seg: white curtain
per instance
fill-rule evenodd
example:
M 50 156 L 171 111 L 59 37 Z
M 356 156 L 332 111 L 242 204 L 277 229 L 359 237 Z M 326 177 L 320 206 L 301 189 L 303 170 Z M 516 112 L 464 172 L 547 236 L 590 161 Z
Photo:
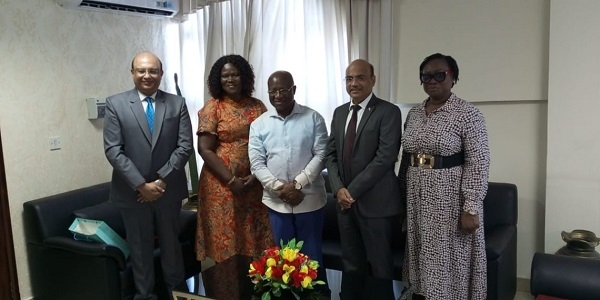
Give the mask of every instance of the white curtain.
M 392 26 L 393 0 L 230 0 L 207 5 L 188 16 L 188 20 L 177 25 L 170 33 L 169 42 L 167 46 L 168 61 L 179 65 L 182 94 L 186 97 L 194 129 L 197 125 L 197 112 L 209 98 L 206 81 L 211 66 L 219 57 L 229 54 L 238 54 L 244 56 L 254 68 L 256 79 L 254 96 L 262 101 L 272 110 L 267 93 L 267 79 L 272 72 L 285 69 L 293 74 L 297 90 L 295 98 L 297 102 L 317 110 L 325 119 L 329 126 L 335 108 L 349 100 L 343 81 L 345 69 L 351 60 L 358 58 L 368 59 L 374 66 L 377 77 L 375 93 L 385 99 L 390 99 L 396 77 L 394 71 L 395 61 L 392 56 Z M 196 159 L 201 162 L 199 155 Z
M 180 62 L 180 83 L 183 95 L 187 97 L 190 110 L 199 109 L 205 101 L 209 99 L 205 82 L 213 62 L 220 57 L 227 54 L 239 54 L 247 58 L 254 68 L 256 80 L 254 96 L 262 100 L 270 108 L 266 84 L 268 76 L 276 70 L 286 70 L 291 72 L 294 77 L 297 88 L 296 100 L 317 110 L 327 119 L 331 118 L 334 108 L 348 100 L 342 80 L 349 59 L 347 23 L 349 11 L 348 1 L 294 0 L 289 1 L 275 0 L 232 0 L 208 5 L 194 14 L 190 15 L 188 21 L 179 24 L 179 51 L 170 51 L 170 53 L 179 52 Z M 189 104 L 198 101 L 197 105 Z
M 321 113 L 326 120 L 330 120 L 334 109 L 347 100 L 344 86 L 342 80 L 348 59 L 348 53 L 346 27 L 346 7 L 339 1 L 307 0 L 303 1 L 259 0 L 250 1 L 251 5 L 249 13 L 252 17 L 248 30 L 248 59 L 254 65 L 257 78 L 256 95 L 269 106 L 266 87 L 268 76 L 273 72 L 279 70 L 289 70 L 294 77 L 297 90 L 295 99 L 298 103 L 309 106 Z
M 379 97 L 394 102 L 396 90 L 395 85 L 397 81 L 397 68 L 398 62 L 393 53 L 398 53 L 392 48 L 399 43 L 393 42 L 399 37 L 393 36 L 394 9 L 394 5 L 400 5 L 393 0 L 350 0 L 350 7 L 351 14 L 350 31 L 351 42 L 350 49 L 350 55 L 352 59 L 361 58 L 368 60 L 374 67 L 377 78 L 377 82 L 373 92 Z

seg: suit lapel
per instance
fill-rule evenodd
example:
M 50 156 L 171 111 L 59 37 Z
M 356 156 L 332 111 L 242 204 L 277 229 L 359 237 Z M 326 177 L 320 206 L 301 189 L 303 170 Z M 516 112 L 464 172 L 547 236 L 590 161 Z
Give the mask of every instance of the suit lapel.
M 164 93 L 158 89 L 155 101 L 155 111 L 154 134 L 152 140 L 152 145 L 154 146 L 160 134 L 166 110 L 166 105 Z
M 357 141 L 358 141 L 363 130 L 370 117 L 374 111 L 376 107 L 377 101 L 381 101 L 373 95 L 373 96 L 369 102 L 369 103 L 364 112 L 358 125 L 355 141 L 354 146 L 356 146 Z
M 346 123 L 348 119 L 348 116 L 350 113 L 349 109 L 350 103 L 348 103 L 343 106 L 342 107 L 342 115 L 343 117 L 339 119 L 339 136 L 343 137 L 342 138 L 341 140 L 342 150 L 343 148 L 346 132 Z
M 152 143 L 151 136 L 149 130 L 149 126 L 147 121 L 145 112 L 142 104 L 139 98 L 139 95 L 136 89 L 132 89 L 129 93 L 128 97 L 130 102 L 130 107 L 132 111 L 141 130 L 149 143 Z

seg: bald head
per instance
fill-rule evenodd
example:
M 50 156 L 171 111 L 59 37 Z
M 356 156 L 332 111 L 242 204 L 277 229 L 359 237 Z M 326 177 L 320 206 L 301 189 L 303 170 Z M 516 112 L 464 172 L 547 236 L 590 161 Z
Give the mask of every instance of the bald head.
M 295 85 L 294 84 L 293 76 L 287 71 L 276 71 L 269 76 L 268 81 L 269 82 L 273 81 L 271 80 L 283 81 L 289 83 L 289 86 Z
M 363 59 L 357 59 L 351 62 L 351 64 L 347 67 L 349 68 L 352 66 L 363 68 L 368 68 L 369 72 L 370 70 L 370 75 L 374 75 L 374 68 L 372 64 L 371 64 L 367 61 Z
M 136 55 L 133 59 L 131 63 L 131 70 L 133 70 L 136 59 L 140 58 L 141 57 L 152 57 L 157 60 L 160 66 L 160 70 L 162 71 L 162 63 L 160 59 L 154 54 L 150 52 L 146 51 L 145 51 Z

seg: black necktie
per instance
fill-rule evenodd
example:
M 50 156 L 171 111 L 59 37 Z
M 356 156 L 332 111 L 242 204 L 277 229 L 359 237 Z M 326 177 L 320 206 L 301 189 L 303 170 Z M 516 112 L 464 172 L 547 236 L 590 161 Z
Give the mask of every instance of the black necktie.
M 358 105 L 352 105 L 352 115 L 349 123 L 347 127 L 344 143 L 343 152 L 343 157 L 342 155 L 344 171 L 345 184 L 348 185 L 352 177 L 351 172 L 351 163 L 353 148 L 356 136 L 357 112 L 362 108 Z

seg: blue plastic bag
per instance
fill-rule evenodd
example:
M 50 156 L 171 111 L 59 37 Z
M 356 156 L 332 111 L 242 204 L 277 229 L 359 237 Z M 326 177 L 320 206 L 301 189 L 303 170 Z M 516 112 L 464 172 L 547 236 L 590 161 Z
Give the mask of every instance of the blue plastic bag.
M 126 259 L 128 258 L 130 252 L 126 241 L 122 238 L 103 221 L 86 219 L 80 218 L 76 218 L 69 228 L 69 231 L 73 233 L 74 239 L 108 244 L 119 248 L 123 253 Z

